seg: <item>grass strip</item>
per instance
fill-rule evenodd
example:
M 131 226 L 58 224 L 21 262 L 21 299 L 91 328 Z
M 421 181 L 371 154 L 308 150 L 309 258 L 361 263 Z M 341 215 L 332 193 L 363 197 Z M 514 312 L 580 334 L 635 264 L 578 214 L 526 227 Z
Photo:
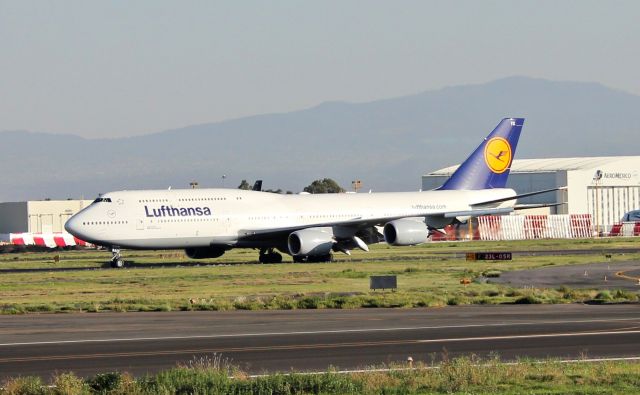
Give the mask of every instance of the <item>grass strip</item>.
M 72 251 L 61 253 L 61 262 L 53 264 L 52 253 L 0 254 L 0 314 L 13 314 L 53 312 L 217 310 L 304 309 L 388 307 L 404 308 L 472 304 L 532 303 L 571 303 L 575 302 L 606 303 L 638 302 L 638 291 L 590 289 L 573 289 L 562 285 L 553 288 L 517 287 L 486 282 L 482 279 L 499 277 L 506 271 L 557 266 L 607 262 L 614 274 L 618 265 L 640 260 L 639 252 L 617 252 L 606 258 L 606 250 L 623 248 L 629 250 L 638 245 L 638 239 L 588 240 L 552 240 L 489 243 L 480 242 L 436 243 L 412 247 L 371 246 L 371 252 L 354 251 L 351 257 L 338 255 L 335 263 L 261 265 L 256 262 L 257 252 L 250 250 L 232 250 L 220 259 L 197 261 L 187 260 L 180 251 L 129 251 L 125 253 L 130 264 L 126 269 L 101 269 L 110 254 L 98 251 Z M 512 261 L 465 261 L 465 252 L 473 250 L 496 251 L 525 250 L 530 247 L 562 251 L 562 254 L 516 255 Z M 373 275 L 398 275 L 398 292 L 369 290 L 369 277 Z M 573 255 L 568 252 L 580 245 L 590 253 Z M 462 285 L 461 279 L 470 279 L 472 284 Z M 73 270 L 59 270 L 60 266 L 69 267 Z
M 333 369 L 317 374 L 294 373 L 251 376 L 224 361 L 219 355 L 211 358 L 200 358 L 188 364 L 137 379 L 126 373 L 106 373 L 83 379 L 69 372 L 56 374 L 48 384 L 37 377 L 22 377 L 9 379 L 2 383 L 0 394 L 228 394 L 455 394 L 563 394 L 567 393 L 586 394 L 602 394 L 635 393 L 640 385 L 640 363 L 632 361 L 606 361 L 596 362 L 580 361 L 568 363 L 554 360 L 543 361 L 523 360 L 516 363 L 504 363 L 498 358 L 481 359 L 474 356 L 449 359 L 436 363 L 417 363 L 414 369 L 408 369 L 404 366 L 394 366 L 347 373 L 341 373 Z

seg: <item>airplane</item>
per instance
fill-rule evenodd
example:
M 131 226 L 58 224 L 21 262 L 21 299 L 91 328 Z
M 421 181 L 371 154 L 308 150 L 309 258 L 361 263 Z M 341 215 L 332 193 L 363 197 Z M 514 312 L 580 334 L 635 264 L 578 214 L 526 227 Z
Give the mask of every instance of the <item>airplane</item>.
M 505 188 L 511 164 L 523 125 L 524 118 L 504 118 L 441 187 L 431 191 L 374 193 L 281 195 L 261 191 L 261 184 L 250 190 L 228 189 L 185 189 L 118 191 L 100 195 L 93 203 L 68 220 L 64 228 L 77 238 L 110 249 L 112 253 L 111 266 L 122 267 L 121 249 L 183 249 L 188 257 L 194 259 L 216 258 L 233 248 L 259 248 L 259 262 L 264 263 L 280 263 L 283 258 L 278 251 L 291 255 L 295 262 L 321 262 L 330 260 L 333 252 L 349 253 L 357 248 L 368 252 L 368 245 L 383 240 L 394 246 L 416 245 L 425 242 L 431 233 L 457 221 L 463 221 L 473 216 L 510 213 L 516 208 L 516 198 L 552 191 L 548 190 L 518 195 L 513 189 Z

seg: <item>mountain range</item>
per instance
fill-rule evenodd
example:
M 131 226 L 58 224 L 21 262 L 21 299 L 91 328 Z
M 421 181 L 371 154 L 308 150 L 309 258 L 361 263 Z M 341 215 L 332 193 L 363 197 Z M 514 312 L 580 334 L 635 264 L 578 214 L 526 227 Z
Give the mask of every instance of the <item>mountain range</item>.
M 509 77 L 487 83 L 449 87 L 417 94 L 363 103 L 329 102 L 301 111 L 259 115 L 221 122 L 196 125 L 128 138 L 88 139 L 72 135 L 22 131 L 0 131 L 0 201 L 36 199 L 93 198 L 99 193 L 113 190 L 157 188 L 183 188 L 197 180 L 201 187 L 235 187 L 243 180 L 264 179 L 263 188 L 299 191 L 316 179 L 330 177 L 349 190 L 352 180 L 362 180 L 363 190 L 387 191 L 420 189 L 422 174 L 463 161 L 503 117 L 526 117 L 525 124 L 515 158 L 538 158 L 586 156 L 639 155 L 636 144 L 640 135 L 640 126 L 634 116 L 640 111 L 640 96 L 609 88 L 596 83 L 556 81 L 525 77 Z

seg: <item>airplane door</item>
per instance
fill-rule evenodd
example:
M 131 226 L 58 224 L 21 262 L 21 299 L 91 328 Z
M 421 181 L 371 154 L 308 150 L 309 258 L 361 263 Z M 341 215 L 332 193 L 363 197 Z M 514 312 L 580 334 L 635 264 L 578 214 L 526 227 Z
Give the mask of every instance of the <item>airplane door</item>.
M 144 230 L 144 219 L 138 219 L 136 225 L 136 229 L 139 230 Z

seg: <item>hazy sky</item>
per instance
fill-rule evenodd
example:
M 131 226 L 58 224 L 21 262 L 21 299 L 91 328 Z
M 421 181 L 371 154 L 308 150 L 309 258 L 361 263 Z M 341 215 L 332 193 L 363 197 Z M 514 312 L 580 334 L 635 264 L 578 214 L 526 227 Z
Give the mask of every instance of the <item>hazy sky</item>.
M 76 134 L 88 137 L 112 137 L 133 135 L 261 113 L 285 112 L 308 107 L 330 100 L 366 101 L 408 94 L 450 85 L 484 82 L 511 75 L 522 75 L 559 80 L 593 81 L 640 95 L 640 1 L 298 1 L 83 1 L 0 1 L 0 130 L 26 130 Z

